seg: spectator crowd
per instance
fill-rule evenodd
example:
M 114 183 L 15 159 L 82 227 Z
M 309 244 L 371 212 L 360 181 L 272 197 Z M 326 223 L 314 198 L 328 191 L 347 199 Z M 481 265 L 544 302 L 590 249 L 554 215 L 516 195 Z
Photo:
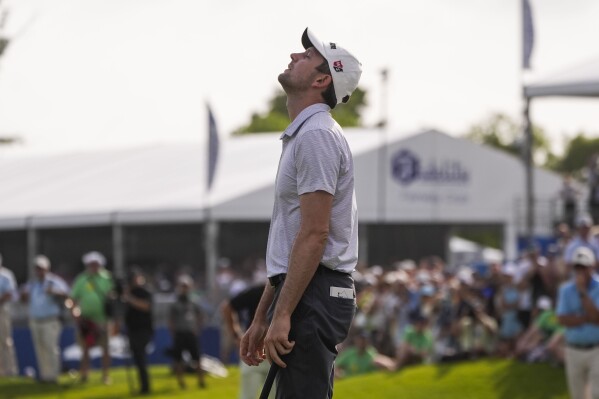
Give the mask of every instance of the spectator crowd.
M 575 220 L 573 230 L 565 223 L 556 227 L 556 241 L 543 251 L 536 246 L 523 250 L 517 259 L 507 262 L 482 262 L 471 265 L 448 265 L 438 256 L 430 256 L 417 260 L 404 260 L 388 265 L 359 264 L 355 272 L 357 312 L 348 338 L 341 348 L 337 363 L 337 377 L 342 378 L 379 369 L 396 371 L 415 363 L 447 362 L 491 356 L 516 359 L 527 362 L 545 361 L 557 366 L 565 364 L 567 326 L 561 323 L 556 309 L 560 301 L 560 286 L 572 279 L 578 249 L 584 247 L 591 251 L 593 271 L 598 270 L 599 244 L 590 217 L 582 216 Z M 232 325 L 230 300 L 245 290 L 264 285 L 266 280 L 264 264 L 244 266 L 245 273 L 241 274 L 230 264 L 221 261 L 212 296 L 205 295 L 197 304 L 192 293 L 195 283 L 186 270 L 172 283 L 145 277 L 142 269 L 132 269 L 126 289 L 118 286 L 106 267 L 106 259 L 98 251 L 83 255 L 84 271 L 69 284 L 51 271 L 50 259 L 41 255 L 35 258 L 33 279 L 18 288 L 13 275 L 0 261 L 0 376 L 16 375 L 17 368 L 11 334 L 9 307 L 12 301 L 28 302 L 30 327 L 38 365 L 40 382 L 56 383 L 60 370 L 58 340 L 62 326 L 62 314 L 66 306 L 76 321 L 79 342 L 83 350 L 80 374 L 82 382 L 87 381 L 90 347 L 98 345 L 104 349 L 102 381 L 109 384 L 108 338 L 111 333 L 110 320 L 117 318 L 109 306 L 115 293 L 126 305 L 120 319 L 133 339 L 131 347 L 134 362 L 138 369 L 141 391 L 146 394 L 150 390 L 144 348 L 152 339 L 154 324 L 152 319 L 153 301 L 152 293 L 163 291 L 165 286 L 176 287 L 175 300 L 168 312 L 168 322 L 174 341 L 173 354 L 176 374 L 181 388 L 185 388 L 181 362 L 183 350 L 190 353 L 198 373 L 198 385 L 205 387 L 204 376 L 199 367 L 200 348 L 198 341 L 203 318 L 221 327 L 221 357 L 226 362 L 237 349 L 240 329 Z M 217 311 L 223 303 L 227 306 L 223 316 Z

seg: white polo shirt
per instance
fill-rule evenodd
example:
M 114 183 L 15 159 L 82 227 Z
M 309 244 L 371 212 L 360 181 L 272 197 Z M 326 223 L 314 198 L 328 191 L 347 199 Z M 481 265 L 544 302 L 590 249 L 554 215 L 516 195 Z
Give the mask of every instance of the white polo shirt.
M 324 191 L 334 196 L 329 227 L 329 233 L 323 255 L 320 263 L 334 270 L 349 273 L 354 271 L 358 257 L 358 225 L 357 208 L 354 187 L 354 170 L 352 154 L 340 127 L 330 114 L 330 107 L 321 103 L 309 106 L 301 112 L 282 134 L 283 147 L 275 184 L 275 200 L 268 241 L 266 260 L 268 277 L 287 272 L 292 247 L 299 230 L 301 221 L 300 204 L 300 195 L 311 192 Z

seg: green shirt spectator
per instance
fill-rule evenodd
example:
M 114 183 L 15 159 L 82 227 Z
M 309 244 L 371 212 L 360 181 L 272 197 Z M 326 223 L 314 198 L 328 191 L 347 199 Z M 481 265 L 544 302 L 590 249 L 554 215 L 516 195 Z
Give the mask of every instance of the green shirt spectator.
M 72 288 L 71 294 L 72 298 L 76 301 L 81 311 L 81 317 L 97 323 L 102 323 L 106 322 L 107 318 L 105 311 L 105 303 L 108 296 L 113 289 L 113 281 L 110 272 L 102 268 L 96 273 L 91 273 L 88 271 L 83 272 L 76 278 Z
M 564 329 L 558 322 L 557 316 L 553 310 L 549 309 L 539 314 L 535 322 L 536 325 L 543 334 L 547 337 L 551 336 L 557 332 L 562 332 Z
M 336 360 L 336 367 L 343 371 L 343 377 L 349 377 L 374 371 L 377 369 L 374 361 L 377 355 L 377 352 L 375 348 L 371 346 L 367 347 L 364 351 L 360 351 L 357 347 L 353 346 L 342 351 Z
M 419 331 L 418 329 L 411 325 L 406 327 L 404 334 L 404 342 L 406 343 L 416 351 L 422 354 L 431 352 L 433 348 L 433 341 L 431 333 L 428 329 Z

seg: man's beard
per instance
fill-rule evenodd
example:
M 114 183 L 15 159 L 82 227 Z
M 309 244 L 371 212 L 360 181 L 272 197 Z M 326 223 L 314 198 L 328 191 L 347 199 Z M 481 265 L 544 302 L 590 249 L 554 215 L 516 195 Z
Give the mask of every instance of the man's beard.
M 292 92 L 293 84 L 291 83 L 291 79 L 289 75 L 289 74 L 282 73 L 278 75 L 278 80 L 282 87 L 285 92 L 289 93 L 291 89 Z
M 278 80 L 282 87 L 284 91 L 288 94 L 304 91 L 310 87 L 310 83 L 314 76 L 306 77 L 302 79 L 293 79 L 290 74 L 286 73 L 282 73 L 278 76 Z

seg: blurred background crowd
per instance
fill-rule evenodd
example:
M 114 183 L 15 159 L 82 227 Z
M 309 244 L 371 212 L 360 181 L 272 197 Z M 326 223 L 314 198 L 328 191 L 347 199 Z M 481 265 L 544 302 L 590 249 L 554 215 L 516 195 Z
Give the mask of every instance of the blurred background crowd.
M 342 346 L 337 363 L 337 378 L 347 377 L 380 369 L 396 371 L 412 364 L 459 361 L 484 357 L 500 357 L 517 359 L 526 362 L 548 362 L 556 366 L 564 365 L 564 329 L 558 322 L 555 310 L 560 285 L 572 277 L 572 256 L 578 247 L 588 247 L 599 260 L 599 234 L 590 215 L 582 215 L 572 220 L 572 225 L 565 222 L 556 226 L 553 240 L 544 248 L 536 246 L 524 248 L 514 261 L 479 261 L 463 265 L 450 264 L 438 256 L 399 260 L 388 264 L 372 265 L 360 262 L 353 274 L 356 284 L 357 311 L 350 334 Z M 72 311 L 79 303 L 85 313 L 85 294 L 80 294 L 82 281 L 96 275 L 102 277 L 102 297 L 114 293 L 112 310 L 102 309 L 99 319 L 92 311 L 90 316 L 98 331 L 106 333 L 105 350 L 112 353 L 110 336 L 131 333 L 131 320 L 147 319 L 149 342 L 155 328 L 169 329 L 173 349 L 173 309 L 189 300 L 196 314 L 193 324 L 194 337 L 199 338 L 210 328 L 218 338 L 198 347 L 214 354 L 224 363 L 236 363 L 240 335 L 251 319 L 241 308 L 251 309 L 267 281 L 264 260 L 251 258 L 235 265 L 225 258 L 220 259 L 214 284 L 211 288 L 193 268 L 159 268 L 151 275 L 140 264 L 128 267 L 129 275 L 144 275 L 142 296 L 130 300 L 138 284 L 134 280 L 117 278 L 110 273 L 110 266 L 101 254 L 94 252 L 94 258 L 99 257 L 100 272 L 90 269 L 89 253 L 82 258 L 83 270 L 75 279 L 50 272 L 50 258 L 36 257 L 35 272 L 31 280 L 19 286 L 7 267 L 2 267 L 1 278 L 12 281 L 13 291 L 0 284 L 4 325 L 11 320 L 17 326 L 28 320 L 30 328 L 51 318 L 59 321 L 52 345 L 56 346 L 62 325 L 74 326 L 80 339 L 89 332 L 82 328 L 81 318 Z M 56 308 L 42 304 L 35 296 L 52 294 L 58 299 Z M 57 289 L 35 292 L 35 282 L 51 281 Z M 234 321 L 242 327 L 231 327 L 230 314 L 224 311 L 232 303 L 239 312 Z M 18 373 L 16 364 L 6 366 L 6 361 L 1 372 L 6 375 Z M 3 346 L 0 358 L 11 358 L 8 349 L 19 351 L 25 348 Z M 98 334 L 88 349 L 103 342 Z M 164 336 L 155 335 L 154 340 L 159 348 Z M 139 310 L 135 307 L 139 298 L 146 302 Z M 247 299 L 247 291 L 257 292 L 254 299 Z M 104 363 L 104 378 L 108 380 L 108 363 Z M 101 289 L 92 284 L 93 297 Z M 71 306 L 63 306 L 64 298 L 71 301 Z M 37 347 L 36 338 L 32 328 L 32 339 Z M 130 316 L 132 308 L 139 316 Z M 51 361 L 59 365 L 60 358 Z M 147 365 L 144 357 L 142 370 Z

